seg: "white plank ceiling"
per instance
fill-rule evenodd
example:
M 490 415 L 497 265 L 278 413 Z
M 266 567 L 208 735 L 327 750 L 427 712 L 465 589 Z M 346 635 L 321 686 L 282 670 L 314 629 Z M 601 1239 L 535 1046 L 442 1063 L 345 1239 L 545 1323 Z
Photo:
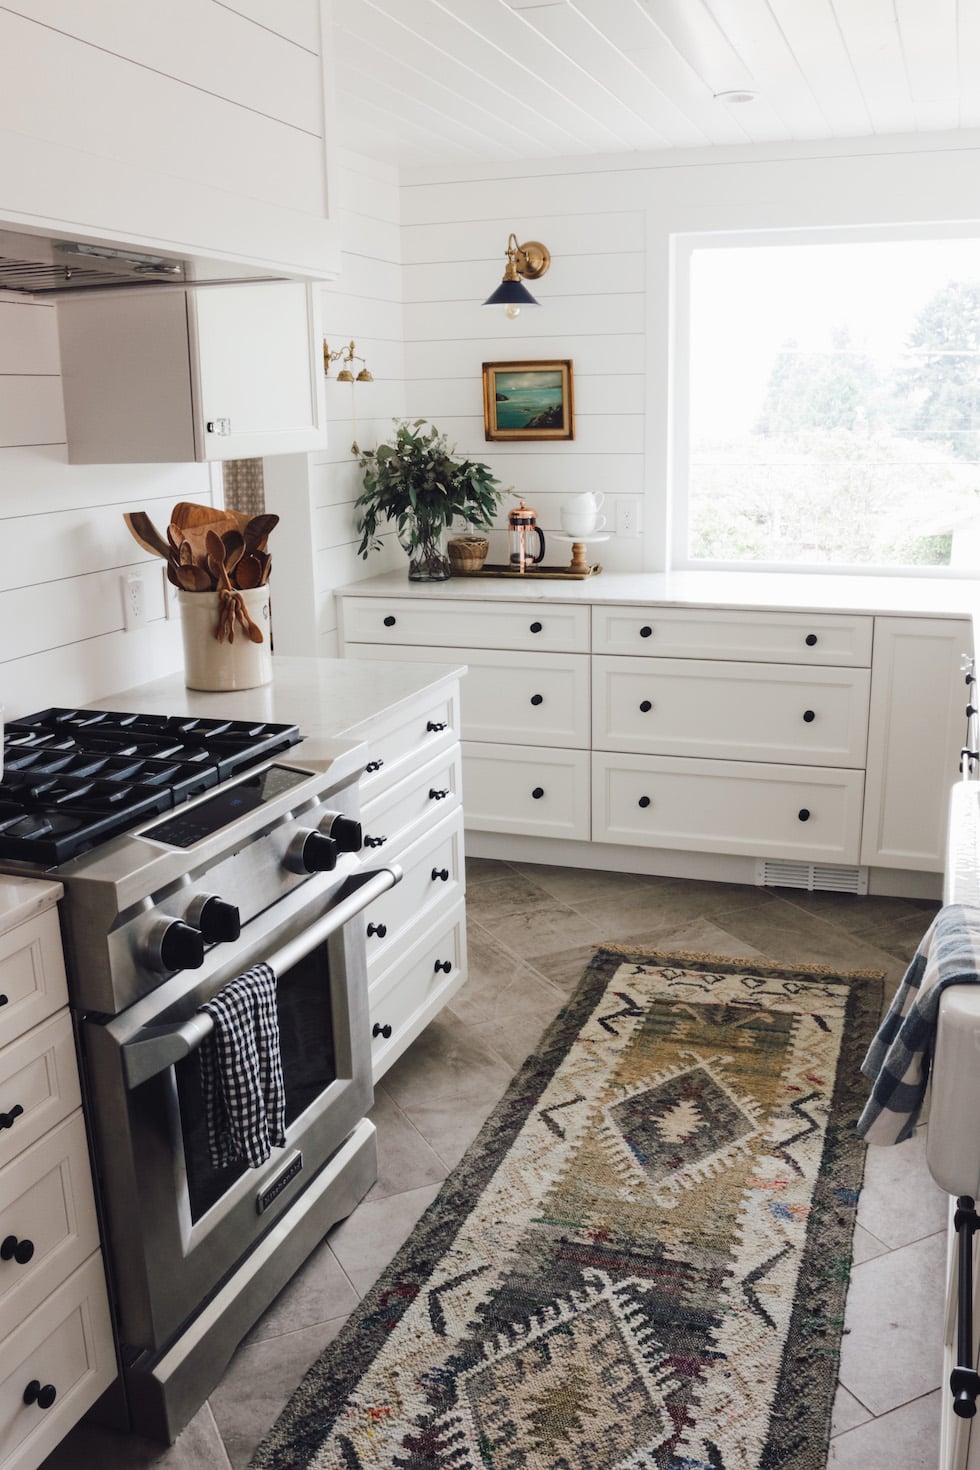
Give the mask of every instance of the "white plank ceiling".
M 333 8 L 341 141 L 346 147 L 405 167 L 486 162 L 763 142 L 786 142 L 953 130 L 980 126 L 980 3 L 976 0 L 336 0 Z M 752 101 L 726 100 L 724 93 L 754 92 Z

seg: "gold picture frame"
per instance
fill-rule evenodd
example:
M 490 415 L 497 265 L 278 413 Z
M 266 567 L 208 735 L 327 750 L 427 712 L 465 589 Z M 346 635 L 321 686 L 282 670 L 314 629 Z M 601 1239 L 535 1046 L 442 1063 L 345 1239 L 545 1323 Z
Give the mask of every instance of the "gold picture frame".
M 574 438 L 573 371 L 571 359 L 483 363 L 483 379 L 485 438 L 489 441 L 569 440 Z

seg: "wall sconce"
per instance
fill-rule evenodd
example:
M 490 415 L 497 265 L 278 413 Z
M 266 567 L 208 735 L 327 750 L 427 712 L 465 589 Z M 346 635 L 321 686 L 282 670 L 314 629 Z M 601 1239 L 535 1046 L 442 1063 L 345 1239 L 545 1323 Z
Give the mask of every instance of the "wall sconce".
M 356 353 L 354 339 L 343 348 L 332 353 L 325 338 L 323 344 L 324 373 L 329 373 L 330 365 L 339 359 L 343 364 L 336 376 L 337 382 L 373 382 L 373 376 L 367 369 L 365 359 Z M 365 364 L 355 377 L 351 371 L 351 364 L 356 361 Z
M 488 305 L 503 305 L 507 318 L 514 318 L 518 316 L 523 305 L 539 305 L 537 301 L 522 283 L 522 278 L 536 280 L 548 270 L 551 259 L 550 253 L 544 245 L 536 241 L 518 244 L 515 234 L 511 232 L 506 250 L 507 264 L 501 283 L 483 304 Z

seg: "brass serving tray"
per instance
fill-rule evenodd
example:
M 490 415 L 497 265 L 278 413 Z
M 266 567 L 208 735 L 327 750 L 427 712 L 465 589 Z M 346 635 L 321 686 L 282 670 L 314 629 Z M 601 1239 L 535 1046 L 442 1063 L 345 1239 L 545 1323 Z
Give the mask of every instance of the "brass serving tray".
M 467 577 L 510 578 L 526 580 L 583 580 L 602 571 L 601 563 L 592 564 L 584 571 L 574 571 L 567 567 L 563 568 L 534 565 L 526 568 L 524 572 L 516 571 L 506 564 L 493 564 L 485 563 L 480 569 L 469 571 L 452 570 L 452 577 Z

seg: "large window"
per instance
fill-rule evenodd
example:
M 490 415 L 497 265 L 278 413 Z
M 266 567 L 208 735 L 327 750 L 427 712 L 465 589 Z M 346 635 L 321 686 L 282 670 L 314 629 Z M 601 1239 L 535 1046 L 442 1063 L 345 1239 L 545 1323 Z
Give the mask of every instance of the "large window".
M 870 239 L 813 243 L 735 243 L 690 241 L 679 257 L 678 413 L 675 423 L 675 565 L 730 564 L 975 573 L 980 565 L 980 238 Z

